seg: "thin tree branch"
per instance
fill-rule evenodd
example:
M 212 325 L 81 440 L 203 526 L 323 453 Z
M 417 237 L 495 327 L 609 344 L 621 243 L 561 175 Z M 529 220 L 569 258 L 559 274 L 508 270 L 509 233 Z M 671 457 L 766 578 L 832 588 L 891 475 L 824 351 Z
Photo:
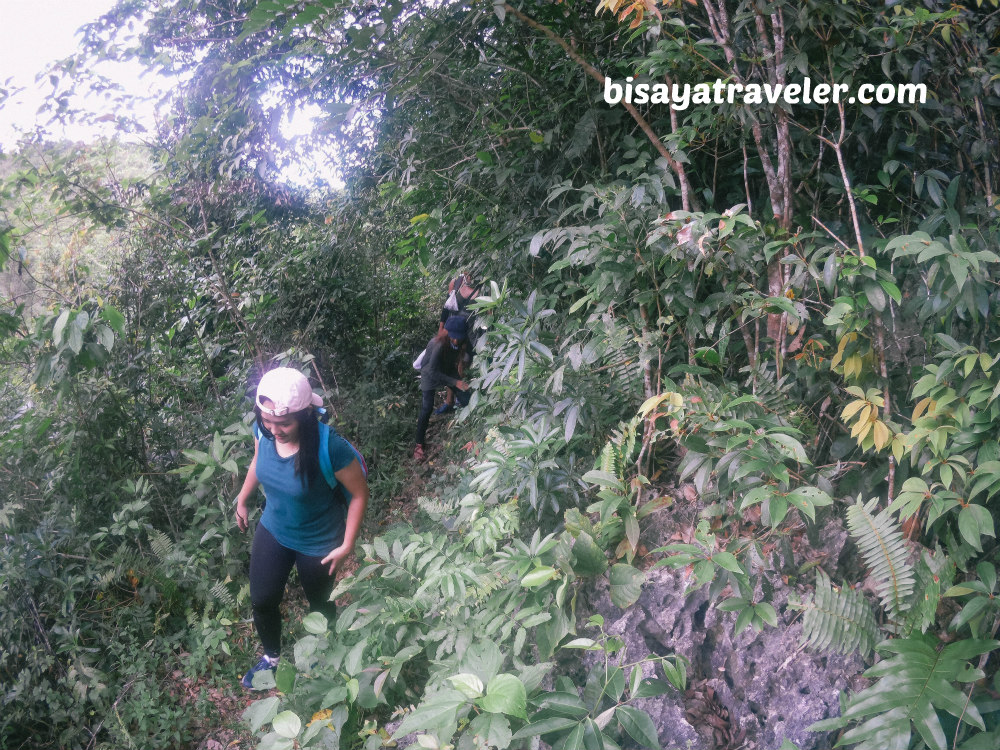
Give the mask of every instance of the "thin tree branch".
M 665 160 L 680 182 L 682 206 L 685 211 L 693 211 L 693 197 L 682 165 L 677 162 L 649 124 L 633 105 L 623 100 L 623 105 L 658 152 Z M 572 45 L 549 28 L 526 15 L 506 2 L 504 6 L 506 12 L 514 16 L 533 29 L 541 33 L 562 48 L 571 59 L 583 68 L 585 72 L 604 86 L 606 76 L 583 58 Z

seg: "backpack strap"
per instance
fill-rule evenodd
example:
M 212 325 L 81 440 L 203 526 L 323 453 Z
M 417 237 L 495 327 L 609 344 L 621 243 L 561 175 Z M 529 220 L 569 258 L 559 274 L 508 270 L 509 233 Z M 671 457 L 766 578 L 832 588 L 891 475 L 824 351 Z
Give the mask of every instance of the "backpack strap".
M 331 488 L 335 489 L 340 485 L 334 474 L 330 457 L 329 446 L 330 436 L 332 432 L 336 432 L 328 424 L 320 422 L 319 425 L 320 441 L 319 450 L 319 459 L 321 471 Z M 345 439 L 362 469 L 364 476 L 368 477 L 368 467 L 362 455 L 354 445 Z
M 368 474 L 368 468 L 366 462 L 364 458 L 360 452 L 350 441 L 346 441 L 354 453 L 357 460 L 362 470 L 365 477 L 367 478 Z
M 322 473 L 329 486 L 333 489 L 337 489 L 338 483 L 334 475 L 329 453 L 329 444 L 330 428 L 326 423 L 319 422 L 319 439 L 320 439 L 318 455 L 320 467 Z

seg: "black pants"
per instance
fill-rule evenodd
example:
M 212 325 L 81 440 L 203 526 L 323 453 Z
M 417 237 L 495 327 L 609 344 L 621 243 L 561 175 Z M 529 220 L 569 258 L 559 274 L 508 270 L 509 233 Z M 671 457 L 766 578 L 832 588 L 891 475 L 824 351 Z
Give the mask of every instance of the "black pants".
M 250 564 L 250 593 L 253 610 L 254 623 L 266 655 L 276 657 L 280 655 L 282 626 L 280 608 L 287 581 L 293 565 L 297 567 L 299 578 L 312 611 L 321 612 L 331 624 L 335 618 L 336 605 L 328 599 L 336 580 L 328 574 L 328 566 L 321 563 L 322 557 L 308 556 L 282 546 L 263 525 L 258 524 L 254 536 Z
M 421 409 L 418 419 L 416 437 L 416 445 L 423 445 L 425 440 L 426 431 L 433 408 L 436 390 L 423 390 Z M 454 393 L 456 401 L 462 406 L 466 406 L 469 402 L 471 395 L 470 391 L 456 388 L 448 386 L 449 390 Z

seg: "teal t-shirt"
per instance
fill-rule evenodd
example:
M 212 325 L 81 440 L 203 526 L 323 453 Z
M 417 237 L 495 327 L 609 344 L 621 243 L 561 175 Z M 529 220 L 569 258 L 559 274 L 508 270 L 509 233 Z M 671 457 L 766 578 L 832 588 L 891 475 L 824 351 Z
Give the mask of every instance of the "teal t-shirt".
M 278 456 L 274 440 L 262 435 L 259 439 L 256 474 L 266 496 L 266 505 L 260 522 L 282 546 L 310 556 L 324 556 L 343 543 L 346 517 L 346 507 L 318 470 L 315 481 L 304 487 L 300 476 L 295 474 L 295 455 L 285 458 Z M 332 468 L 335 473 L 346 467 L 356 458 L 348 442 L 331 430 L 329 448 Z

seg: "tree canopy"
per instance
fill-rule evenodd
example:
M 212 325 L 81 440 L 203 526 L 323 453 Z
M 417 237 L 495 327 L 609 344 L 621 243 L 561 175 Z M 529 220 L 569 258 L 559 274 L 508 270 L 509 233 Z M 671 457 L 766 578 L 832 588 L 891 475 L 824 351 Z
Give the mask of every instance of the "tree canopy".
M 0 744 L 10 748 L 203 747 L 218 720 L 206 694 L 232 692 L 233 662 L 250 653 L 245 539 L 232 523 L 232 497 L 250 460 L 248 388 L 275 361 L 303 368 L 330 403 L 338 428 L 360 446 L 372 468 L 373 510 L 357 569 L 334 593 L 348 602 L 334 624 L 309 614 L 269 696 L 241 712 L 248 747 L 382 747 L 402 738 L 426 748 L 527 747 L 537 738 L 562 749 L 669 746 L 642 701 L 678 699 L 703 674 L 679 654 L 632 653 L 584 603 L 598 589 L 621 611 L 636 605 L 655 568 L 678 571 L 742 632 L 802 627 L 802 649 L 859 654 L 870 667 L 840 712 L 787 741 L 823 746 L 960 748 L 997 745 L 996 493 L 1000 491 L 998 307 L 999 3 L 670 0 L 423 2 L 125 0 L 86 29 L 80 55 L 57 70 L 54 91 L 108 83 L 83 77 L 96 60 L 134 58 L 178 81 L 158 128 L 137 144 L 126 91 L 120 95 L 122 139 L 88 145 L 27 140 L 0 160 L 0 400 L 9 422 L 0 435 L 4 559 L 0 564 Z M 410 363 L 434 330 L 447 281 L 464 269 L 481 285 L 475 310 L 486 331 L 477 346 L 472 401 L 438 439 L 432 469 L 408 460 L 418 400 Z M 859 563 L 844 568 L 813 555 L 826 528 L 847 528 Z M 295 116 L 315 116 L 308 135 L 286 135 Z M 288 181 L 306 162 L 325 164 L 324 174 Z M 57 117 L 74 117 L 61 93 L 49 103 Z M 639 90 L 667 92 L 671 102 L 643 100 Z M 662 518 L 677 537 L 651 537 Z

